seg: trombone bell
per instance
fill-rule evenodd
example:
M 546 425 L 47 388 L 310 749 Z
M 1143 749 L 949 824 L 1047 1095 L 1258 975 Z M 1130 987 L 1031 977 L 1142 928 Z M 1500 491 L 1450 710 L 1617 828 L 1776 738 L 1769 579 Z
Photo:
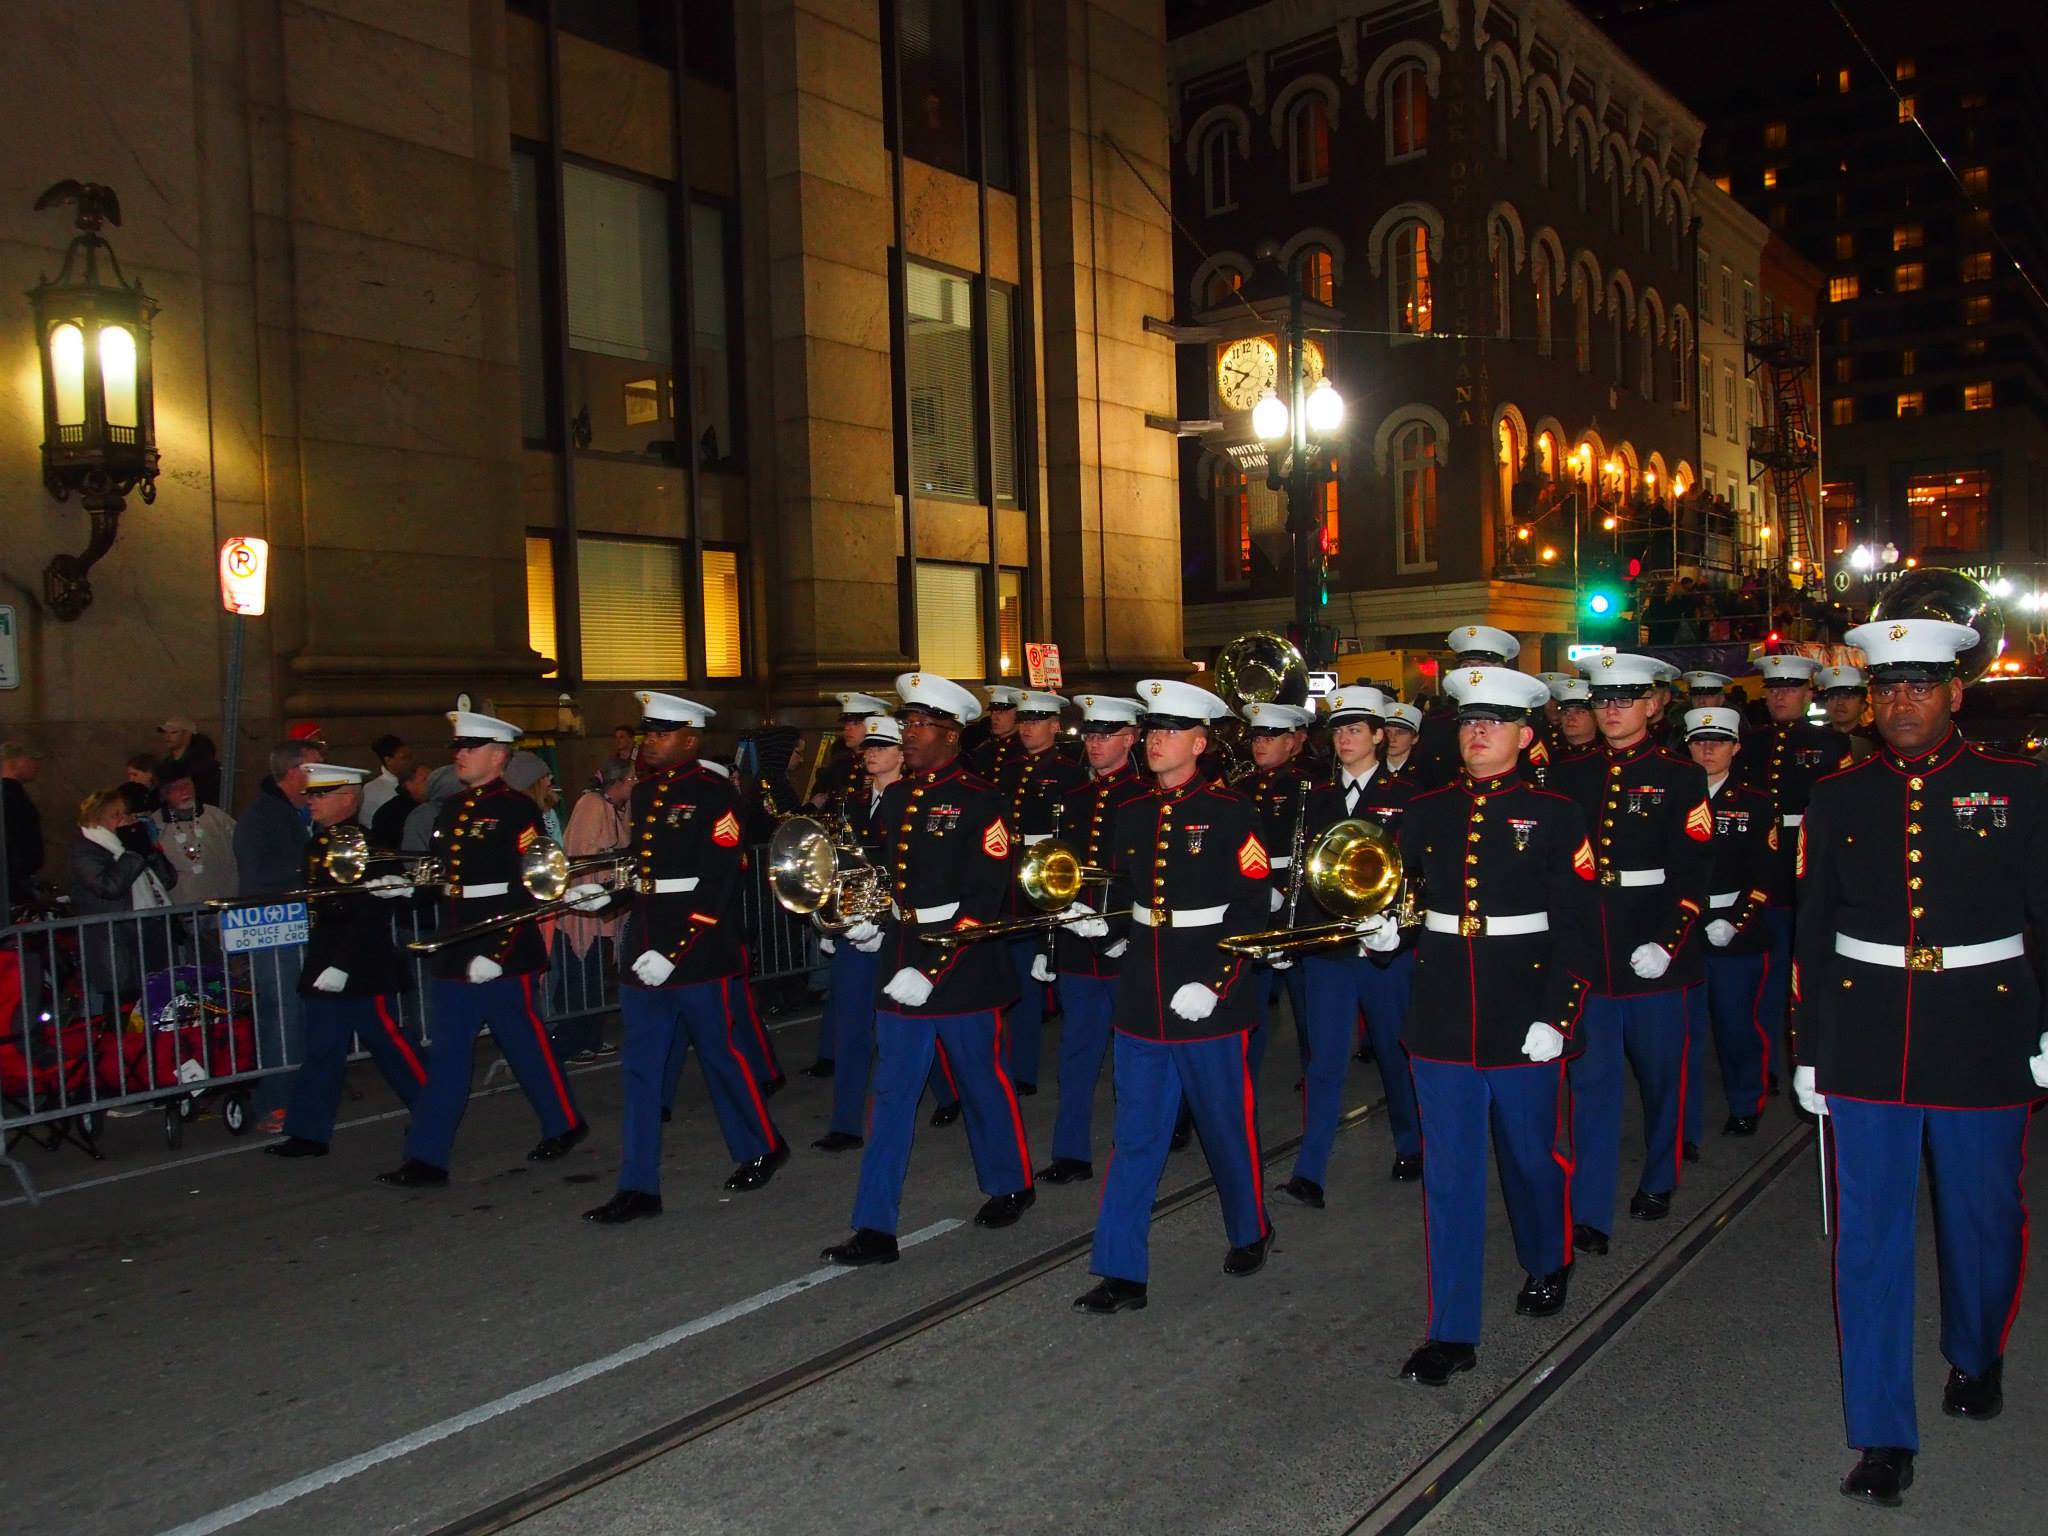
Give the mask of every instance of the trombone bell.
M 1338 921 L 1305 927 L 1270 929 L 1219 941 L 1219 948 L 1260 959 L 1335 944 L 1357 936 L 1369 920 L 1394 904 L 1402 888 L 1403 868 L 1397 841 L 1378 822 L 1352 817 L 1329 826 L 1308 845 L 1303 879 L 1308 893 Z
M 1057 911 L 1072 904 L 1085 885 L 1109 883 L 1107 870 L 1083 864 L 1078 854 L 1067 845 L 1051 838 L 1028 846 L 1020 863 L 1017 879 L 1022 892 L 1033 905 L 1044 911 Z
M 536 901 L 547 902 L 558 900 L 569 887 L 571 868 L 564 850 L 551 839 L 543 838 L 521 857 L 520 883 Z

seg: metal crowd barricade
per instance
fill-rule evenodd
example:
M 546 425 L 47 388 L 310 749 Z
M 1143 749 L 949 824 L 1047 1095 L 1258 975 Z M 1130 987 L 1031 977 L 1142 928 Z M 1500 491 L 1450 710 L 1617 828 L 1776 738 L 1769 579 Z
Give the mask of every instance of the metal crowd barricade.
M 96 1159 L 107 1115 L 158 1111 L 168 1144 L 181 1145 L 184 1127 L 202 1107 L 216 1107 L 229 1134 L 244 1135 L 250 1124 L 249 1095 L 261 1080 L 294 1070 L 302 1058 L 298 984 L 303 950 L 303 912 L 252 904 L 235 910 L 182 906 L 0 926 L 0 1158 L 33 1203 L 34 1180 L 15 1152 L 23 1142 L 54 1151 L 68 1145 Z M 765 849 L 755 849 L 743 877 L 739 916 L 747 941 L 750 979 L 760 981 L 810 973 L 823 964 L 815 929 L 774 902 L 766 876 Z M 543 1012 L 551 1024 L 611 1012 L 617 1008 L 619 958 L 610 939 L 595 939 L 581 958 L 550 924 L 550 961 Z M 411 984 L 393 1000 L 401 1027 L 431 1046 L 430 957 L 411 955 Z M 405 904 L 392 920 L 400 947 L 435 931 L 435 911 Z

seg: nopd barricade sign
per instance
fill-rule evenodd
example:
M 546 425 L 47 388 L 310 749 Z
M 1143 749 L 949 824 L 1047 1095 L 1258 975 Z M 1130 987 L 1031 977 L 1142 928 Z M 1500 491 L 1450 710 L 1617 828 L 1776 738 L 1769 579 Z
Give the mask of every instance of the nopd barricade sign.
M 296 901 L 249 906 L 223 910 L 220 915 L 223 950 L 228 953 L 243 953 L 305 944 L 308 937 L 308 911 L 305 901 Z

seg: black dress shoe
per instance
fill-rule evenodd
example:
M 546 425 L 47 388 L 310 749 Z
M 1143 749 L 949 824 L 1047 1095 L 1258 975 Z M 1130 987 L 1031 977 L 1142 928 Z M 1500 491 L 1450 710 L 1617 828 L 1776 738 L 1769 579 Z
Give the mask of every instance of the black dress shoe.
M 1581 1223 L 1573 1225 L 1573 1245 L 1576 1250 L 1603 1256 L 1609 1252 L 1609 1235 L 1589 1225 Z
M 1864 1448 L 1860 1460 L 1842 1480 L 1840 1490 L 1843 1495 L 1891 1508 L 1901 1505 L 1901 1495 L 1913 1482 L 1913 1452 L 1902 1448 L 1888 1447 Z
M 538 1162 L 557 1161 L 589 1136 L 588 1122 L 580 1121 L 562 1135 L 544 1137 L 527 1155 L 528 1160 Z
M 1014 1225 L 1035 1202 L 1035 1187 L 992 1197 L 978 1210 L 974 1219 L 975 1225 L 988 1228 L 1001 1228 Z
M 583 1219 L 598 1224 L 613 1225 L 661 1215 L 663 1207 L 659 1196 L 642 1191 L 618 1190 L 605 1205 L 583 1212 Z
M 1423 1172 L 1423 1162 L 1421 1154 L 1410 1156 L 1397 1157 L 1390 1172 L 1390 1180 L 1396 1182 L 1411 1182 L 1421 1179 Z
M 1947 1378 L 1943 1399 L 1943 1412 L 1953 1417 L 1987 1421 L 2002 1412 L 2002 1357 L 1983 1374 L 1973 1376 L 1952 1365 Z
M 1669 1216 L 1671 1205 L 1671 1193 L 1653 1194 L 1638 1190 L 1631 1198 L 1629 1212 L 1630 1218 L 1648 1222 L 1662 1220 Z
M 1052 1164 L 1038 1173 L 1037 1178 L 1043 1182 L 1059 1185 L 1093 1179 L 1092 1162 L 1068 1158 L 1056 1158 Z
M 1688 1163 L 1697 1163 L 1701 1161 L 1701 1150 L 1698 1144 L 1693 1142 L 1686 1142 L 1682 1144 L 1682 1159 Z
M 1098 1315 L 1110 1315 L 1126 1309 L 1135 1310 L 1142 1309 L 1148 1305 L 1147 1285 L 1116 1278 L 1104 1278 L 1091 1290 L 1076 1298 L 1073 1304 L 1073 1310 Z
M 1019 1081 L 1014 1084 L 1014 1091 L 1018 1097 L 1027 1097 L 1036 1096 L 1039 1090 L 1037 1083 Z
M 417 1159 L 407 1158 L 398 1169 L 376 1175 L 376 1182 L 387 1186 L 401 1188 L 421 1188 L 445 1186 L 450 1181 L 447 1170 Z
M 771 1098 L 783 1090 L 787 1085 L 787 1077 L 779 1072 L 762 1086 L 761 1092 L 764 1099 Z
M 1476 1351 L 1473 1345 L 1430 1339 L 1410 1355 L 1400 1373 L 1401 1377 L 1425 1386 L 1438 1387 L 1445 1385 L 1453 1374 L 1472 1369 L 1476 1363 Z
M 759 1189 L 767 1184 L 776 1170 L 789 1161 L 791 1153 L 787 1140 L 779 1142 L 771 1153 L 739 1164 L 724 1183 L 723 1188 L 729 1192 L 747 1192 Z
M 1269 1221 L 1264 1235 L 1253 1244 L 1229 1249 L 1223 1264 L 1223 1273 L 1235 1278 L 1247 1277 L 1264 1266 L 1277 1231 Z
M 834 1076 L 836 1069 L 836 1061 L 820 1058 L 805 1069 L 806 1075 L 815 1079 L 829 1079 Z
M 824 1262 L 847 1267 L 895 1263 L 899 1257 L 898 1241 L 894 1235 L 871 1229 L 857 1229 L 849 1241 L 823 1249 L 820 1256 Z
M 846 1150 L 857 1149 L 864 1146 L 864 1138 L 853 1134 L 834 1130 L 813 1141 L 811 1145 L 814 1149 L 834 1153 Z
M 1730 1116 L 1724 1124 L 1722 1132 L 1723 1136 L 1733 1136 L 1744 1137 L 1757 1135 L 1759 1117 L 1755 1115 L 1748 1116 Z
M 954 1124 L 961 1117 L 962 1109 L 960 1102 L 956 1101 L 954 1103 L 940 1106 L 933 1111 L 928 1123 L 932 1128 L 943 1128 Z
M 1545 1317 L 1554 1315 L 1562 1309 L 1566 1300 L 1570 1270 L 1567 1266 L 1541 1279 L 1529 1275 L 1516 1297 L 1516 1312 L 1522 1316 Z
M 1295 1176 L 1276 1188 L 1276 1192 L 1301 1205 L 1317 1209 L 1325 1209 L 1326 1202 L 1323 1187 L 1317 1183 L 1300 1176 Z
M 267 1155 L 285 1158 L 324 1157 L 330 1153 L 327 1144 L 295 1136 L 287 1136 L 281 1140 L 268 1145 L 263 1149 Z

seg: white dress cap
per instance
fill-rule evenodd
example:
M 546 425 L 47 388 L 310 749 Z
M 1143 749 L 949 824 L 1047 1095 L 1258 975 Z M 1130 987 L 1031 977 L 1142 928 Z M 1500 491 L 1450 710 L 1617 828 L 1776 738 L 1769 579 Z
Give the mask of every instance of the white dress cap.
M 1645 694 L 1659 681 L 1666 664 L 1656 658 L 1635 653 L 1614 653 L 1586 659 L 1579 664 L 1587 674 L 1596 697 L 1605 690 Z
M 305 764 L 305 786 L 308 791 L 336 789 L 360 785 L 370 777 L 371 770 L 334 763 L 309 762 Z
M 1722 691 L 1729 687 L 1732 681 L 1728 676 L 1711 671 L 1697 670 L 1685 672 L 1682 676 L 1682 680 L 1690 692 L 1711 692 Z
M 1736 709 L 1718 706 L 1690 709 L 1684 713 L 1683 722 L 1687 740 L 1702 739 L 1738 740 L 1742 732 L 1742 717 Z
M 1259 700 L 1246 705 L 1242 712 L 1243 719 L 1252 729 L 1285 730 L 1302 729 L 1314 723 L 1316 716 L 1313 708 Z
M 1529 711 L 1540 708 L 1550 694 L 1546 685 L 1535 676 L 1502 666 L 1463 666 L 1447 670 L 1442 688 L 1459 704 L 1459 718 L 1523 719 Z
M 1353 722 L 1361 719 L 1384 720 L 1388 701 L 1380 688 L 1367 685 L 1349 685 L 1325 695 L 1326 723 L 1332 726 Z
M 1018 718 L 1058 718 L 1069 702 L 1065 697 L 1053 693 L 1037 691 L 1025 691 L 1016 704 Z
M 1082 710 L 1082 725 L 1095 724 L 1117 727 L 1137 724 L 1145 711 L 1135 699 L 1114 695 L 1084 694 L 1075 697 L 1074 703 Z
M 997 684 L 987 688 L 988 703 L 990 708 L 1017 708 L 1026 695 L 1026 690 L 1010 685 Z
M 455 738 L 501 742 L 508 745 L 516 744 L 521 734 L 520 727 L 498 718 L 463 710 L 449 711 L 447 716 L 453 728 L 452 733 Z
M 1765 686 L 1806 684 L 1810 683 L 1821 666 L 1815 658 L 1795 653 L 1779 653 L 1758 658 L 1757 665 L 1762 675 Z
M 1980 643 L 1978 632 L 1971 626 L 1938 619 L 1901 619 L 1868 623 L 1848 631 L 1843 640 L 1863 653 L 1871 678 L 1882 680 L 1880 673 L 1919 673 L 1926 678 L 1950 674 L 1957 658 Z
M 1411 704 L 1403 703 L 1388 703 L 1384 722 L 1390 726 L 1404 726 L 1411 731 L 1419 734 L 1422 727 L 1423 716 L 1419 708 Z
M 1551 698 L 1561 705 L 1574 704 L 1584 704 L 1590 706 L 1592 695 L 1592 684 L 1583 678 L 1564 678 L 1550 686 Z
M 1231 713 L 1225 702 L 1214 694 L 1194 685 L 1170 679 L 1145 679 L 1138 682 L 1135 692 L 1146 710 L 1144 722 L 1149 728 L 1180 729 L 1227 716 Z
M 900 722 L 888 715 L 884 714 L 869 719 L 858 751 L 870 745 L 902 745 L 902 730 Z
M 1866 687 L 1865 674 L 1857 667 L 1841 664 L 1833 664 L 1820 669 L 1816 679 L 1817 686 L 1823 693 L 1836 690 L 1860 690 Z
M 1446 635 L 1445 644 L 1455 655 L 1487 654 L 1504 661 L 1514 660 L 1520 653 L 1520 642 L 1511 634 L 1499 628 L 1481 624 L 1456 627 Z
M 896 679 L 895 690 L 902 702 L 899 712 L 914 709 L 937 714 L 963 725 L 980 718 L 983 707 L 970 691 L 950 679 L 936 673 L 919 671 L 902 674 Z M 1021 694 L 1019 689 L 1001 690 L 1013 695 Z
M 634 694 L 643 711 L 642 731 L 672 730 L 681 727 L 702 729 L 715 714 L 715 710 L 681 697 L 663 693 L 642 691 Z
M 889 707 L 885 701 L 872 695 L 858 692 L 841 692 L 834 695 L 840 706 L 842 720 L 854 718 L 866 718 L 887 715 Z

